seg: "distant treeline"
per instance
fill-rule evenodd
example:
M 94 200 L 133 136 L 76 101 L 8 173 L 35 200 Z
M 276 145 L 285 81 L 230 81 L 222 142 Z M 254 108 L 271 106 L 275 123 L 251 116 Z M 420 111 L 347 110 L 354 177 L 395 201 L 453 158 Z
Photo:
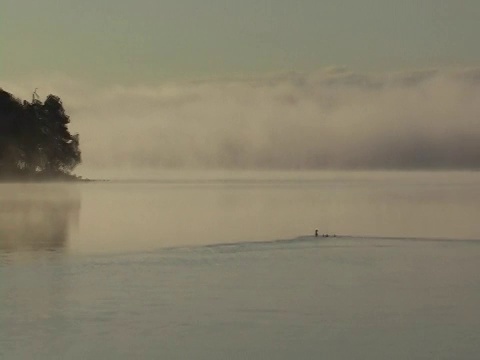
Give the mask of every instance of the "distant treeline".
M 71 134 L 68 129 L 69 117 L 65 112 L 60 98 L 50 94 L 42 104 L 35 91 L 31 102 L 19 100 L 9 93 L 0 88 L 0 179 L 20 179 L 34 180 L 41 179 L 75 179 L 71 172 L 81 161 L 81 153 L 79 147 L 79 134 Z

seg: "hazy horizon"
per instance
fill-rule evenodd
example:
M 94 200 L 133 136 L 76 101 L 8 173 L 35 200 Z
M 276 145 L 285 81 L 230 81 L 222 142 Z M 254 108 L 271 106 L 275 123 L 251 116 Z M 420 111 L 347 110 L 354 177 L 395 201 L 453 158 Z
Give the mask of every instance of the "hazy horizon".
M 268 0 L 240 2 L 211 0 L 200 5 L 190 0 L 157 2 L 142 0 L 136 2 L 104 0 L 98 2 L 8 1 L 2 6 L 1 45 L 0 87 L 23 99 L 30 99 L 34 88 L 42 98 L 51 93 L 60 96 L 71 119 L 71 131 L 79 132 L 83 163 L 76 172 L 107 168 L 283 170 L 356 169 L 480 169 L 480 55 L 475 36 L 479 30 L 480 3 L 472 1 L 457 3 L 449 1 L 402 2 L 367 0 L 360 2 L 350 0 L 341 3 L 304 0 L 294 3 Z
M 288 73 L 259 77 L 216 80 L 167 82 L 156 86 L 115 86 L 95 87 L 86 82 L 72 79 L 52 78 L 44 80 L 38 91 L 42 98 L 51 92 L 60 96 L 72 121 L 70 127 L 73 132 L 79 132 L 84 164 L 76 171 L 81 175 L 82 169 L 237 169 L 241 170 L 402 169 L 480 169 L 480 122 L 476 121 L 480 110 L 480 68 L 456 69 L 436 69 L 376 74 L 355 73 L 343 68 L 329 68 L 312 73 Z M 3 83 L 5 89 L 27 100 L 33 84 Z

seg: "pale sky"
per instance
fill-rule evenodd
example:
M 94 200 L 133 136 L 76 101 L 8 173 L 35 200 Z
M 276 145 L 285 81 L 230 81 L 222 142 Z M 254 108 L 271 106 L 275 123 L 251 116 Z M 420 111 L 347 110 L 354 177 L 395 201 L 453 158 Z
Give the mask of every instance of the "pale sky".
M 480 0 L 343 0 L 339 1 L 305 0 L 34 0 L 2 0 L 0 7 L 0 79 L 13 80 L 23 77 L 46 76 L 53 73 L 105 83 L 152 84 L 167 80 L 254 75 L 287 71 L 309 71 L 330 66 L 345 66 L 355 71 L 365 72 L 386 71 L 436 67 L 459 67 L 478 66 L 480 58 L 478 35 L 480 31 Z

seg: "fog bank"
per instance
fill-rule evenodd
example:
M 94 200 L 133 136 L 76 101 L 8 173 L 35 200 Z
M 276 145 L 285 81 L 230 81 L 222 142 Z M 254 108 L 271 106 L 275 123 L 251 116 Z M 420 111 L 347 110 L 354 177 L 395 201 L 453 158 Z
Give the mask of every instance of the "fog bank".
M 158 86 L 114 86 L 99 88 L 72 79 L 56 78 L 33 84 L 1 84 L 6 90 L 27 97 L 31 88 L 38 87 L 42 97 L 52 92 L 60 96 L 72 119 L 71 130 L 80 132 L 80 144 L 84 161 L 83 168 L 218 168 L 251 169 L 357 169 L 480 168 L 480 69 L 446 70 L 426 70 L 375 75 L 356 74 L 342 68 L 332 68 L 309 74 L 290 73 L 254 78 L 211 80 L 163 84 Z

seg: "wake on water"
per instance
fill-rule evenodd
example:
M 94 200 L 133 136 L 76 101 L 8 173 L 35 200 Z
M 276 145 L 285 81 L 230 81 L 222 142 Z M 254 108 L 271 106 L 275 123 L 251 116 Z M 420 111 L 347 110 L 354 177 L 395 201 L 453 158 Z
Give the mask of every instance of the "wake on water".
M 427 237 L 413 237 L 358 235 L 339 235 L 320 236 L 310 235 L 304 235 L 288 239 L 281 239 L 222 243 L 176 247 L 170 247 L 162 250 L 214 250 L 220 252 L 230 252 L 253 251 L 264 249 L 269 249 L 282 247 L 286 247 L 290 248 L 295 247 L 345 247 L 368 246 L 379 246 L 379 242 L 391 243 L 412 242 L 422 243 L 429 242 L 460 243 L 468 243 L 480 245 L 480 239 L 443 238 Z

